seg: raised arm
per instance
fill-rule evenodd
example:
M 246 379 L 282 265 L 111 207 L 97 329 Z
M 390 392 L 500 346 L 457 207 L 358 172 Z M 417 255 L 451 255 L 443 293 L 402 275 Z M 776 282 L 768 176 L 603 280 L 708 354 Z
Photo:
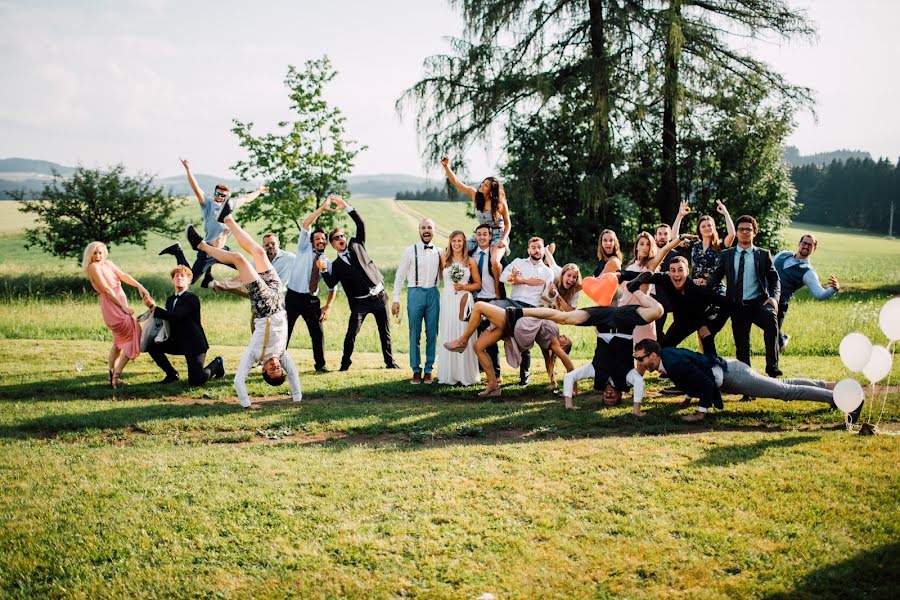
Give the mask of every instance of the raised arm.
M 647 267 L 649 271 L 656 271 L 659 266 L 668 253 L 683 242 L 681 235 L 670 240 L 663 248 L 658 251 L 656 256 L 648 263 Z
M 362 219 L 352 206 L 349 206 L 340 196 L 332 194 L 328 197 L 331 202 L 333 202 L 336 210 L 343 210 L 349 215 L 356 225 L 356 233 L 354 237 L 358 243 L 365 245 L 366 235 L 365 226 Z
M 680 204 L 678 213 L 675 220 L 672 225 L 672 235 L 673 239 L 680 237 L 680 228 L 682 221 L 683 217 L 690 213 L 691 211 L 687 201 L 683 200 Z
M 205 205 L 205 197 L 203 192 L 193 174 L 191 168 L 187 159 L 180 159 L 185 169 L 190 186 L 194 192 L 200 205 Z
M 235 210 L 244 205 L 256 199 L 260 194 L 268 193 L 269 189 L 267 185 L 263 185 L 252 192 L 242 195 L 236 198 L 232 199 L 232 209 Z
M 322 213 L 331 209 L 331 198 L 329 195 L 324 202 L 303 221 L 302 226 L 303 229 L 310 229 L 315 221 L 320 217 Z
M 716 202 L 716 210 L 724 216 L 726 224 L 727 234 L 723 242 L 726 248 L 731 247 L 734 241 L 736 232 L 733 220 L 724 204 L 721 200 L 717 199 Z
M 498 245 L 508 246 L 511 233 L 511 219 L 509 213 L 507 201 L 504 201 L 499 204 L 498 211 L 503 220 L 503 231 L 501 239 Z
M 451 184 L 460 192 L 468 196 L 472 199 L 474 199 L 477 190 L 476 189 L 461 182 L 449 166 L 449 156 L 445 156 L 441 159 L 441 163 L 444 169 L 446 175 Z

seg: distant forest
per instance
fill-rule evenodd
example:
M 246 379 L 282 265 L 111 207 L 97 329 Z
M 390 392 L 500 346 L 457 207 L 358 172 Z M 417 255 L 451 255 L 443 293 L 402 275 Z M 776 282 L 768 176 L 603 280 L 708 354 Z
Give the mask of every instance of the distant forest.
M 395 200 L 421 200 L 444 201 L 458 201 L 463 199 L 456 189 L 449 186 L 440 187 L 437 186 L 425 188 L 424 190 L 407 190 L 395 193 Z
M 900 163 L 894 164 L 883 158 L 876 162 L 870 158 L 850 158 L 844 161 L 834 160 L 826 165 L 813 164 L 792 168 L 791 178 L 797 191 L 796 201 L 802 207 L 795 218 L 800 221 L 825 225 L 862 229 L 885 234 L 889 233 L 891 206 L 900 212 Z M 896 233 L 898 226 L 895 222 L 892 233 Z M 900 223 L 900 213 L 896 219 Z

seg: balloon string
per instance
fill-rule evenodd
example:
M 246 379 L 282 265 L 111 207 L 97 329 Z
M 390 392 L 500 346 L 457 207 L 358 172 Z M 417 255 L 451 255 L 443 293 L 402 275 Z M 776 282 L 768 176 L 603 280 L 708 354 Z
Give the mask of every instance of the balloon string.
M 885 383 L 883 399 L 878 419 L 875 425 L 876 429 L 880 425 L 887 399 L 891 376 L 893 369 L 894 350 L 895 350 L 894 340 L 891 340 L 888 345 L 888 348 L 891 352 L 891 358 L 892 356 L 891 365 L 892 367 L 888 374 L 887 379 Z

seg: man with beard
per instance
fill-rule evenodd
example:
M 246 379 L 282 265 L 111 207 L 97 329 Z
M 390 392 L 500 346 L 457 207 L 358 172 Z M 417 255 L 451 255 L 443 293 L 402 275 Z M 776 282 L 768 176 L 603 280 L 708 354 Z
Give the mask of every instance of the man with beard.
M 387 300 L 384 288 L 384 278 L 365 248 L 366 234 L 364 222 L 355 209 L 347 204 L 340 196 L 332 195 L 328 197 L 338 210 L 345 210 L 356 225 L 356 236 L 348 240 L 344 231 L 340 227 L 333 229 L 329 237 L 332 247 L 337 251 L 338 257 L 328 265 L 320 259 L 319 264 L 320 272 L 328 287 L 335 287 L 339 282 L 346 293 L 351 312 L 344 341 L 340 371 L 347 371 L 352 363 L 351 359 L 356 337 L 367 315 L 372 313 L 376 320 L 386 369 L 400 369 L 393 357 L 387 307 Z
M 796 254 L 787 249 L 778 253 L 773 262 L 781 282 L 781 290 L 778 313 L 779 343 L 781 352 L 787 346 L 790 336 L 783 332 L 782 325 L 793 294 L 805 285 L 809 287 L 810 291 L 817 300 L 826 300 L 834 296 L 840 289 L 839 283 L 835 275 L 830 275 L 827 287 L 823 287 L 820 283 L 816 272 L 808 260 L 817 247 L 817 241 L 813 233 L 806 233 L 801 237 Z
M 519 308 L 533 308 L 539 306 L 541 298 L 548 284 L 552 282 L 554 278 L 553 270 L 543 262 L 544 248 L 544 240 L 539 237 L 531 237 L 528 242 L 528 257 L 516 259 L 506 266 L 500 276 L 501 282 L 511 285 L 508 298 L 507 305 Z M 530 368 L 531 362 L 530 351 L 522 352 L 520 367 L 520 385 L 527 386 L 530 382 Z
M 396 317 L 400 312 L 400 297 L 404 282 L 407 282 L 407 311 L 409 330 L 410 365 L 413 372 L 411 384 L 431 384 L 440 314 L 440 295 L 438 285 L 440 274 L 440 263 L 441 249 L 433 246 L 434 223 L 430 218 L 420 220 L 419 227 L 420 241 L 408 247 L 403 251 L 394 280 L 392 314 Z M 422 367 L 420 346 L 422 326 L 424 320 L 426 333 L 424 373 Z
M 656 286 L 653 296 L 664 308 L 663 316 L 655 322 L 658 339 L 662 338 L 664 331 L 667 318 L 672 309 L 671 305 L 665 291 Z M 654 239 L 659 252 L 672 240 L 672 229 L 670 225 L 663 223 L 656 228 Z M 685 256 L 680 250 L 683 248 L 680 246 L 668 253 L 660 264 L 659 271 L 663 273 L 667 272 L 670 264 L 672 260 L 679 256 Z
M 469 255 L 476 261 L 481 279 L 481 289 L 476 293 L 475 301 L 494 302 L 505 297 L 502 284 L 499 284 L 499 274 L 502 270 L 501 264 L 492 262 L 491 255 L 492 228 L 486 224 L 481 224 L 476 228 L 475 233 L 476 248 Z M 486 348 L 486 352 L 492 363 L 495 375 L 499 381 L 501 374 L 498 348 L 495 343 Z M 477 330 L 479 336 L 487 330 L 491 322 L 485 319 L 481 321 Z M 494 277 L 494 271 L 497 271 L 497 278 Z
M 326 241 L 326 232 L 319 227 L 312 231 L 312 226 L 322 213 L 331 209 L 330 199 L 326 201 L 305 219 L 301 225 L 294 267 L 286 281 L 287 293 L 285 301 L 288 323 L 288 344 L 298 317 L 302 317 L 309 332 L 312 347 L 315 373 L 326 373 L 324 350 L 324 338 L 322 324 L 327 318 L 336 294 L 335 286 L 328 286 L 328 293 L 325 307 L 320 306 L 319 291 L 319 283 L 321 276 L 318 262 L 323 261 L 327 270 L 329 262 L 324 256 Z

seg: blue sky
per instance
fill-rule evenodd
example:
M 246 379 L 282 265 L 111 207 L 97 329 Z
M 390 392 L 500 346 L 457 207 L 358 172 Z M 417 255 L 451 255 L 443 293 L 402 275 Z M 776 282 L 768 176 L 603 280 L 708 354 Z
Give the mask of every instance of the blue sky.
M 117 162 L 165 176 L 180 173 L 178 155 L 189 157 L 197 171 L 222 175 L 242 155 L 230 130 L 232 117 L 254 122 L 263 130 L 288 115 L 283 79 L 287 65 L 328 54 L 340 74 L 326 95 L 346 113 L 348 135 L 370 146 L 357 160 L 356 173 L 400 172 L 426 174 L 411 114 L 401 122 L 393 108 L 398 96 L 421 76 L 423 58 L 449 49 L 445 37 L 461 33 L 462 20 L 443 0 L 406 0 L 313 2 L 136 0 L 71 2 L 0 0 L 0 149 L 0 157 L 20 156 L 95 167 Z M 798 83 L 817 89 L 818 123 L 806 114 L 798 117 L 798 129 L 788 142 L 798 146 L 803 154 L 840 148 L 861 149 L 896 160 L 900 152 L 900 121 L 897 117 L 898 77 L 892 66 L 897 54 L 891 41 L 900 18 L 900 1 L 871 0 L 849 3 L 836 0 L 796 1 L 792 5 L 807 8 L 819 27 L 819 43 L 784 46 L 771 42 L 753 44 L 753 51 Z M 503 141 L 495 139 L 492 150 L 473 149 L 467 157 L 473 174 L 492 172 Z M 439 168 L 429 165 L 431 176 L 439 176 Z

